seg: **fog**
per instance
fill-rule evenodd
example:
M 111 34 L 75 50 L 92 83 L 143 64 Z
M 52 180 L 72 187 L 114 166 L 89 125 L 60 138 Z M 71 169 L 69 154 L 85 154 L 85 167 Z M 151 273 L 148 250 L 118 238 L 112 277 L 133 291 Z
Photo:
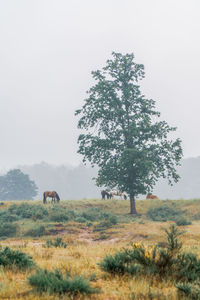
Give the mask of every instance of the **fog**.
M 104 66 L 105 62 L 111 55 L 112 51 L 127 53 L 134 52 L 136 62 L 145 64 L 146 78 L 141 83 L 143 93 L 148 97 L 154 99 L 163 119 L 167 120 L 170 125 L 179 127 L 175 135 L 183 140 L 184 157 L 200 156 L 200 148 L 199 130 L 200 124 L 199 112 L 200 108 L 199 94 L 200 44 L 200 20 L 199 15 L 200 3 L 196 0 L 187 1 L 181 0 L 172 1 L 146 0 L 106 0 L 98 1 L 86 0 L 82 1 L 46 0 L 8 0 L 0 2 L 0 38 L 1 42 L 0 53 L 0 138 L 1 144 L 0 169 L 7 169 L 17 165 L 37 163 L 43 161 L 53 164 L 67 163 L 73 165 L 78 165 L 82 159 L 77 153 L 77 120 L 74 116 L 74 111 L 82 106 L 86 92 L 92 84 L 91 71 Z

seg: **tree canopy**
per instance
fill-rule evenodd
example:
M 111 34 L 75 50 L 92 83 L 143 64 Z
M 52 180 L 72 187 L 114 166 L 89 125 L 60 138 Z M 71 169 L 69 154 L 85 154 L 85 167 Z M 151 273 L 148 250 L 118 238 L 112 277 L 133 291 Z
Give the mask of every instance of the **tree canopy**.
M 135 197 L 139 194 L 145 194 L 153 189 L 153 187 L 160 177 L 167 178 L 170 184 L 178 181 L 179 177 L 176 171 L 176 167 L 179 163 L 182 156 L 181 142 L 178 138 L 174 140 L 168 137 L 170 133 L 177 129 L 174 127 L 170 127 L 166 121 L 160 120 L 160 114 L 155 108 L 155 101 L 151 99 L 146 99 L 141 92 L 138 83 L 145 75 L 143 65 L 135 63 L 133 54 L 123 54 L 112 52 L 112 59 L 107 60 L 107 64 L 103 69 L 92 72 L 95 83 L 87 93 L 88 97 L 85 99 L 83 107 L 74 113 L 80 116 L 78 123 L 78 128 L 83 130 L 78 139 L 79 147 L 78 152 L 83 155 L 83 162 L 87 160 L 93 165 L 99 165 L 99 171 L 96 181 L 99 186 L 108 186 L 112 188 L 117 188 L 128 193 L 130 197 L 131 209 L 131 213 L 136 213 L 135 202 Z
M 0 199 L 3 200 L 29 200 L 33 199 L 33 197 L 37 195 L 37 189 L 38 189 L 34 181 L 30 180 L 29 176 L 25 174 L 18 169 L 14 169 L 9 171 L 6 175 L 2 176 L 0 176 Z

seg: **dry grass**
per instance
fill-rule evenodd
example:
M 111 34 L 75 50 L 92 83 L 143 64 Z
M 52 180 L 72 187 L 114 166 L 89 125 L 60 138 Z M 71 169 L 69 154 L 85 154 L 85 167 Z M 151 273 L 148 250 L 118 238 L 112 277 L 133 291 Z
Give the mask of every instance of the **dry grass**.
M 161 200 L 148 201 L 137 201 L 137 207 L 138 211 L 143 217 L 143 222 L 139 222 L 139 218 L 133 218 L 132 222 L 120 224 L 106 231 L 109 235 L 109 239 L 95 241 L 96 234 L 89 229 L 80 224 L 71 223 L 66 225 L 65 230 L 59 234 L 67 244 L 67 248 L 44 248 L 45 238 L 35 239 L 26 238 L 21 239 L 11 238 L 0 242 L 2 246 L 8 246 L 14 249 L 18 249 L 32 256 L 38 266 L 49 270 L 58 269 L 64 271 L 69 271 L 73 274 L 83 275 L 89 278 L 91 274 L 95 273 L 97 278 L 96 281 L 92 282 L 92 286 L 97 287 L 101 289 L 101 293 L 88 296 L 77 296 L 73 299 L 101 299 L 105 300 L 126 299 L 163 299 L 178 300 L 176 289 L 171 281 L 166 281 L 162 282 L 157 278 L 142 277 L 132 278 L 128 276 L 120 277 L 114 277 L 101 271 L 97 264 L 108 254 L 112 254 L 133 242 L 141 242 L 147 245 L 151 245 L 155 243 L 164 241 L 164 236 L 163 227 L 168 227 L 169 223 L 152 222 L 146 219 L 145 214 L 148 208 L 161 204 Z M 30 271 L 22 272 L 0 269 L 0 299 L 21 299 L 34 300 L 41 299 L 46 300 L 55 299 L 72 299 L 67 296 L 60 296 L 44 294 L 40 295 L 33 292 L 27 282 L 27 278 L 30 274 Z M 63 205 L 65 208 L 75 210 L 87 207 L 102 207 L 102 209 L 121 215 L 127 214 L 129 210 L 129 205 L 128 201 L 115 200 L 111 201 L 89 200 L 77 200 L 73 201 L 65 201 Z M 192 251 L 196 253 L 200 253 L 200 238 L 199 229 L 200 221 L 195 221 L 191 226 L 184 226 L 185 233 L 181 238 L 184 246 L 184 250 Z M 170 201 L 178 207 L 187 211 L 187 215 L 191 217 L 195 213 L 200 212 L 200 200 L 195 200 L 187 201 L 180 200 L 178 201 Z M 6 207 L 10 205 L 10 203 L 6 203 Z

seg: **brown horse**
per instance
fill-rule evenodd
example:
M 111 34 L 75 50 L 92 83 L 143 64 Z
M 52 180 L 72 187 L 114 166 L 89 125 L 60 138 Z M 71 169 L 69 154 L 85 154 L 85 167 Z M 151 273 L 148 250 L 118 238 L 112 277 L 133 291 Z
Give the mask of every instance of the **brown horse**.
M 43 203 L 46 204 L 47 202 L 47 197 L 48 197 L 52 198 L 52 202 L 56 203 L 55 202 L 55 201 L 59 202 L 60 200 L 60 198 L 56 191 L 45 191 L 43 194 Z
M 150 193 L 148 193 L 146 197 L 146 199 L 159 199 L 157 196 Z

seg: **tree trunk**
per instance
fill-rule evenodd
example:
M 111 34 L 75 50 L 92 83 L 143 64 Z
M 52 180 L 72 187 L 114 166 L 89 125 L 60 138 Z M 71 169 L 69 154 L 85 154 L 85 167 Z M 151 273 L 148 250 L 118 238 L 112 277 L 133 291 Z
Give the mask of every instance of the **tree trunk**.
M 135 203 L 135 198 L 134 194 L 130 194 L 130 214 L 137 214 Z

